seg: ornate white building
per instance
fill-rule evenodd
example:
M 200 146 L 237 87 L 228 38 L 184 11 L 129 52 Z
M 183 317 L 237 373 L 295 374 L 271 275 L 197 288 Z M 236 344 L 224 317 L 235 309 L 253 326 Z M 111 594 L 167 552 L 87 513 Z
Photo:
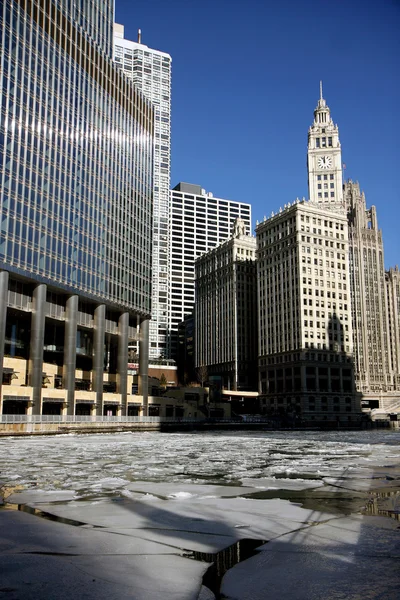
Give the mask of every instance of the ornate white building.
M 360 192 L 359 184 L 349 181 L 344 184 L 344 200 L 347 212 L 349 225 L 349 251 L 352 304 L 352 315 L 355 355 L 355 376 L 358 390 L 363 393 L 365 406 L 369 399 L 375 400 L 375 406 L 381 395 L 385 396 L 387 392 L 393 391 L 393 375 L 391 365 L 388 329 L 388 316 L 387 297 L 385 287 L 385 275 L 382 233 L 378 228 L 376 207 L 366 208 L 365 194 Z
M 359 401 L 356 395 L 352 359 L 351 303 L 349 289 L 348 236 L 346 215 L 335 207 L 327 208 L 317 203 L 302 201 L 288 206 L 256 227 L 258 262 L 259 366 L 259 391 L 266 410 L 298 414 L 305 420 L 328 421 L 346 421 L 356 419 L 360 410 Z
M 393 384 L 394 388 L 397 392 L 397 401 L 400 402 L 400 396 L 399 392 L 400 388 L 400 272 L 398 266 L 391 268 L 386 272 L 386 287 L 388 311 L 389 338 L 390 350 L 390 358 L 391 368 L 393 375 Z
M 257 225 L 259 344 L 259 389 L 262 405 L 266 410 L 316 421 L 352 421 L 360 418 L 360 399 L 356 393 L 353 366 L 353 354 L 347 217 L 342 198 L 342 163 L 338 128 L 333 123 L 321 89 L 321 93 L 308 136 L 308 177 L 310 200 L 297 201 Z
M 350 290 L 351 298 L 355 377 L 357 391 L 363 393 L 363 407 L 378 407 L 390 410 L 393 404 L 399 401 L 399 370 L 397 362 L 398 349 L 396 344 L 398 321 L 394 315 L 396 303 L 396 272 L 392 270 L 385 276 L 384 257 L 382 233 L 378 228 L 376 206 L 367 209 L 364 193 L 360 191 L 359 184 L 350 180 L 342 184 L 342 161 L 338 127 L 332 121 L 329 108 L 322 94 L 322 83 L 319 102 L 314 113 L 314 122 L 309 131 L 308 138 L 308 179 L 310 200 L 325 205 L 332 204 L 345 209 L 348 221 Z
M 322 96 L 322 82 L 320 85 L 320 98 L 314 113 L 314 121 L 308 132 L 308 153 L 307 157 L 309 197 L 310 201 L 325 203 L 342 203 L 342 161 L 338 127 L 333 122 L 330 115 L 330 110 Z

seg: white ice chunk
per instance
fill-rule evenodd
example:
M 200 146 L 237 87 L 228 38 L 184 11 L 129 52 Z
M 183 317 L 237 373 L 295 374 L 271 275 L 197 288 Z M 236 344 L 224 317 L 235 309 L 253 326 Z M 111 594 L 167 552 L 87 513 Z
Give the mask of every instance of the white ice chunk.
M 253 486 L 260 489 L 271 490 L 277 489 L 286 490 L 304 490 L 317 488 L 323 485 L 323 481 L 316 479 L 293 479 L 271 478 L 244 478 L 242 481 L 244 486 Z
M 51 491 L 43 490 L 34 488 L 36 489 L 29 489 L 14 493 L 7 497 L 6 502 L 10 504 L 29 504 L 45 502 L 46 503 L 51 502 L 68 501 L 75 498 L 75 492 L 71 490 L 63 491 L 64 490 Z
M 128 485 L 127 489 L 138 492 L 149 492 L 158 496 L 168 498 L 202 498 L 207 496 L 218 497 L 240 496 L 253 493 L 257 490 L 248 486 L 225 486 L 193 484 L 181 482 L 172 483 L 166 482 L 159 482 L 137 481 Z

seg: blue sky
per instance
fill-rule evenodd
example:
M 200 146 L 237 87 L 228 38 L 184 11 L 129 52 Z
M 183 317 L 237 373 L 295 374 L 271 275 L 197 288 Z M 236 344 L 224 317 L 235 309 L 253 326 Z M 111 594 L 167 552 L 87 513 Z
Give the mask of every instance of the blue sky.
M 339 127 L 343 161 L 347 167 L 345 177 L 358 181 L 365 192 L 368 206 L 376 205 L 379 226 L 383 231 L 386 268 L 400 263 L 400 247 L 398 231 L 400 224 L 400 117 L 400 35 L 400 0 L 246 0 L 116 0 L 116 21 L 125 25 L 125 37 L 136 40 L 138 27 L 142 29 L 142 43 L 171 54 L 173 61 L 172 90 L 172 186 L 181 181 L 199 184 L 218 197 L 252 203 L 253 223 L 297 197 L 308 196 L 306 163 L 307 133 L 319 95 L 319 80 L 323 80 L 324 93 L 334 121 Z

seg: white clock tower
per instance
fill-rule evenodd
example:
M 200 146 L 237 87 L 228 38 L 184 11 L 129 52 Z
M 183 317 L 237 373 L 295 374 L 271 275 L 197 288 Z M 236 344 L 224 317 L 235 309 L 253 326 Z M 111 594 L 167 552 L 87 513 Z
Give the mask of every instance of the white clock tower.
M 322 82 L 320 82 L 320 97 L 314 113 L 314 121 L 308 132 L 308 174 L 309 196 L 310 201 L 326 204 L 343 203 L 343 193 L 341 148 L 339 139 L 338 128 L 333 122 L 330 115 L 330 111 L 322 94 Z

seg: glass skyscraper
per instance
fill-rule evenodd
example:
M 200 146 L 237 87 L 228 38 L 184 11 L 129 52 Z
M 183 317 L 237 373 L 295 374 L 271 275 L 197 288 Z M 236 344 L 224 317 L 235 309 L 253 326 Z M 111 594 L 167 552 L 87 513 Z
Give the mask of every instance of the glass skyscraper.
M 153 107 L 112 62 L 113 1 L 51 1 L 5 0 L 0 6 L 0 77 L 1 101 L 0 124 L 0 209 L 1 215 L 0 248 L 0 318 L 8 324 L 0 326 L 0 352 L 7 358 L 26 358 L 25 378 L 13 367 L 19 383 L 28 389 L 9 400 L 3 399 L 3 411 L 7 402 L 39 414 L 44 408 L 43 374 L 45 361 L 58 365 L 59 371 L 45 375 L 59 389 L 47 397 L 52 409 L 72 413 L 76 408 L 76 369 L 91 375 L 82 386 L 90 395 L 81 404 L 92 404 L 90 412 L 104 413 L 103 391 L 116 392 L 115 407 L 106 411 L 118 414 L 128 410 L 126 371 L 127 340 L 136 336 L 136 327 L 149 318 L 151 306 Z M 25 325 L 20 333 L 18 310 Z M 13 397 L 12 385 L 6 397 Z

